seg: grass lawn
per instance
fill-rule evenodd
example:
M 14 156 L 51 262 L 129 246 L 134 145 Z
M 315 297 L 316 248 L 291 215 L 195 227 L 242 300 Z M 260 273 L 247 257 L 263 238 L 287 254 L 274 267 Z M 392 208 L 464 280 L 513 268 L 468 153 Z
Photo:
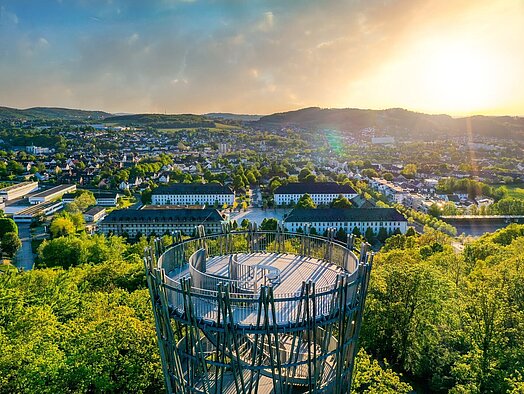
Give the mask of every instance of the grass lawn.
M 218 123 L 214 123 L 216 127 L 212 128 L 204 127 L 204 129 L 206 129 L 210 131 L 231 130 L 235 129 L 239 129 L 239 127 L 225 124 Z M 190 131 L 196 131 L 200 129 L 202 129 L 202 127 L 191 128 L 185 127 L 183 128 L 159 128 L 158 131 L 167 132 L 171 132 Z

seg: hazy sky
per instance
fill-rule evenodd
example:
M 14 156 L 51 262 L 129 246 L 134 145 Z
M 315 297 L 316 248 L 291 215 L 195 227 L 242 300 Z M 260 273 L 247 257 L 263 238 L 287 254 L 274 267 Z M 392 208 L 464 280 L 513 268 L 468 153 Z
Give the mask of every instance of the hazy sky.
M 24 108 L 32 106 L 59 106 L 122 112 L 204 112 L 269 113 L 309 106 L 376 108 L 400 107 L 434 113 L 466 114 L 477 113 L 524 115 L 524 0 L 432 0 L 276 1 L 88 0 L 0 0 L 0 105 Z

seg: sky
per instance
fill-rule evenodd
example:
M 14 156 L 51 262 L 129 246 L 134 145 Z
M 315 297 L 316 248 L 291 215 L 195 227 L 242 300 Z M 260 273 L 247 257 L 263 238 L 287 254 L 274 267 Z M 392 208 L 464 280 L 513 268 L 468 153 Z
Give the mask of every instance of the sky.
M 279 0 L 270 1 L 224 0 L 0 0 L 0 105 L 21 108 L 36 106 L 54 106 L 131 113 L 193 113 L 224 112 L 266 114 L 313 106 L 328 108 L 367 108 L 380 109 L 398 107 L 429 113 L 446 113 L 457 116 L 472 114 L 524 115 L 524 0 L 367 0 L 337 1 Z

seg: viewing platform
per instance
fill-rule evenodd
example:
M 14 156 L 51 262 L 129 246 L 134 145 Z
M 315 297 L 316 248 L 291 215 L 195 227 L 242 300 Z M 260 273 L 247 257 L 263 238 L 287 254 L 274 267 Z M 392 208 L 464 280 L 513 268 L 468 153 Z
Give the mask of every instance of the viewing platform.
M 332 239 L 327 241 L 321 237 L 289 233 L 276 234 L 269 232 L 257 232 L 255 236 L 247 231 L 243 233 L 210 235 L 196 240 L 181 241 L 158 258 L 158 267 L 165 270 L 165 284 L 170 307 L 174 317 L 185 315 L 187 305 L 184 296 L 184 292 L 191 293 L 192 313 L 198 322 L 204 325 L 219 324 L 219 310 L 217 298 L 227 290 L 234 324 L 245 330 L 253 329 L 266 323 L 266 315 L 259 316 L 261 288 L 271 287 L 272 301 L 274 305 L 274 314 L 267 316 L 268 323 L 284 326 L 306 322 L 297 316 L 299 306 L 306 298 L 315 300 L 315 313 L 311 310 L 309 319 L 322 320 L 332 313 L 333 299 L 339 296 L 342 283 L 354 281 L 358 275 L 358 258 L 350 248 Z M 346 302 L 351 303 L 353 292 L 345 295 Z M 187 291 L 182 288 L 184 283 L 188 283 Z M 183 254 L 188 259 L 180 259 Z M 307 282 L 308 288 L 303 287 Z
M 145 260 L 148 284 L 153 302 L 157 331 L 168 392 L 183 392 L 187 386 L 199 393 L 279 393 L 310 392 L 325 393 L 349 391 L 359 330 L 372 260 L 369 244 L 363 243 L 357 252 L 354 235 L 349 235 L 345 243 L 335 240 L 335 229 L 329 229 L 326 237 L 311 235 L 306 225 L 306 233 L 287 233 L 281 226 L 275 231 L 260 231 L 253 224 L 248 231 L 229 232 L 227 228 L 220 234 L 205 235 L 203 227 L 198 228 L 196 237 L 187 240 L 175 234 L 172 246 L 165 249 L 159 239 L 147 252 Z

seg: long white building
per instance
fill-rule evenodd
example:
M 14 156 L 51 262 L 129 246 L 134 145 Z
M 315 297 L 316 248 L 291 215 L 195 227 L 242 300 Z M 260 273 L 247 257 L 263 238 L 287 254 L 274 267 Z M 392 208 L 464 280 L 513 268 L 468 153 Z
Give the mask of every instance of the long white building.
M 309 194 L 316 205 L 328 205 L 335 199 L 342 195 L 348 199 L 352 199 L 358 195 L 352 187 L 348 185 L 343 185 L 333 182 L 321 182 L 319 183 L 291 183 L 279 187 L 275 190 L 274 197 L 275 204 L 278 206 L 283 205 L 288 205 L 291 203 L 297 203 L 300 198 L 305 194 Z
M 62 184 L 46 190 L 36 194 L 29 197 L 29 204 L 38 204 L 54 200 L 55 199 L 61 198 L 64 194 L 69 193 L 76 191 L 76 184 L 69 185 L 71 184 Z
M 347 233 L 351 233 L 356 226 L 363 235 L 369 227 L 371 228 L 376 236 L 382 226 L 390 233 L 398 229 L 402 233 L 407 232 L 407 219 L 399 212 L 393 208 L 372 208 L 368 209 L 346 208 L 328 208 L 324 209 L 294 209 L 284 220 L 285 227 L 291 232 L 295 232 L 299 229 L 303 229 L 308 224 L 315 228 L 320 235 L 328 228 L 344 229 Z
M 180 183 L 167 186 L 161 186 L 152 191 L 152 205 L 213 205 L 216 203 L 221 206 L 224 204 L 232 205 L 235 200 L 235 194 L 228 186 L 224 186 L 216 183 L 200 184 L 186 184 Z
M 105 234 L 126 235 L 132 238 L 142 235 L 157 235 L 172 234 L 173 231 L 180 231 L 186 235 L 192 235 L 196 226 L 203 225 L 207 233 L 216 233 L 221 232 L 222 227 L 222 223 L 227 221 L 227 218 L 222 216 L 216 209 L 143 209 L 139 210 L 127 209 L 113 211 L 100 222 L 99 230 Z

